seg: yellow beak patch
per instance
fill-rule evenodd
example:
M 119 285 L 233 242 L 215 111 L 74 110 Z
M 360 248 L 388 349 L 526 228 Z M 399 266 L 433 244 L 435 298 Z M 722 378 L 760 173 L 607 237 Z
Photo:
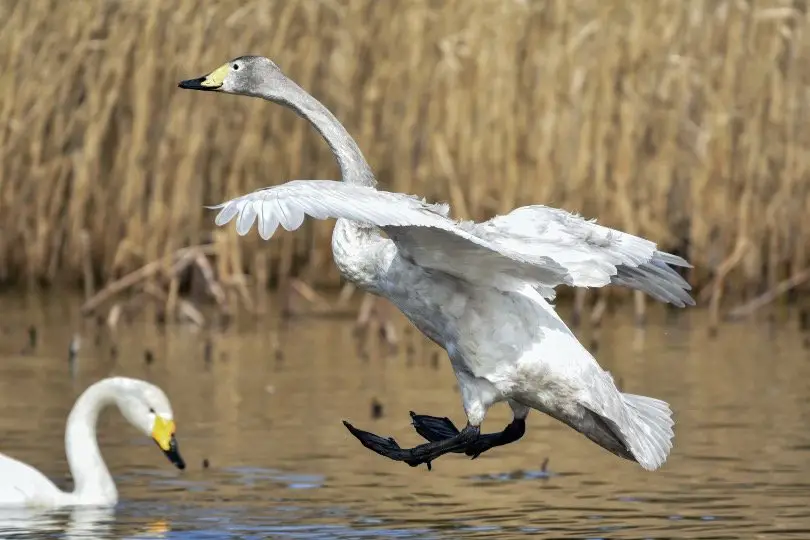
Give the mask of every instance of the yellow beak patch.
M 152 436 L 162 451 L 169 451 L 171 448 L 171 440 L 176 430 L 175 424 L 173 420 L 167 419 L 156 415 L 152 432 Z
M 226 63 L 205 76 L 200 85 L 207 88 L 219 88 L 223 83 L 225 78 L 230 70 L 230 63 Z

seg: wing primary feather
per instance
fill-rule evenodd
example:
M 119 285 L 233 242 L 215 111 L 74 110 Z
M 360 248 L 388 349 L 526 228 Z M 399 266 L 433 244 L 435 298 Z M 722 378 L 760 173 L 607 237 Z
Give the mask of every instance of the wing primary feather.
M 250 230 L 257 217 L 257 213 L 252 201 L 245 201 L 245 204 L 243 204 L 237 220 L 237 234 L 244 237 Z
M 239 212 L 239 207 L 235 200 L 225 204 L 222 208 L 218 214 L 215 219 L 215 224 L 218 226 L 222 226 L 226 224 L 232 220 L 235 215 Z

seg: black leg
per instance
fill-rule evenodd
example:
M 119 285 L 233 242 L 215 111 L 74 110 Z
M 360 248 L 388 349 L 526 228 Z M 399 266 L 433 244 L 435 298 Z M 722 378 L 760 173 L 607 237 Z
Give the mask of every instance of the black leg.
M 484 452 L 494 447 L 509 444 L 520 439 L 525 434 L 525 419 L 515 418 L 503 431 L 489 434 L 482 434 L 474 441 L 463 448 L 453 451 L 457 453 L 464 453 L 474 459 Z M 459 433 L 454 424 L 447 417 L 441 418 L 416 414 L 411 411 L 412 422 L 417 432 L 428 441 L 435 441 L 442 440 Z
M 430 471 L 433 460 L 447 453 L 463 451 L 480 436 L 480 427 L 468 425 L 461 431 L 449 438 L 430 442 L 408 449 L 401 448 L 393 438 L 384 438 L 369 432 L 359 430 L 344 420 L 344 426 L 367 448 L 383 456 L 396 461 L 403 461 L 413 467 L 425 463 Z

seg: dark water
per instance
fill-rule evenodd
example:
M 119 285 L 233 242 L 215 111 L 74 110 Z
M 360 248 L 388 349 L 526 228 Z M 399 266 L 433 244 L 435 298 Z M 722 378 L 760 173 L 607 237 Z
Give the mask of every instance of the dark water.
M 179 327 L 162 332 L 150 324 L 120 326 L 114 341 L 106 334 L 97 342 L 95 325 L 80 322 L 75 301 L 54 297 L 24 300 L 3 298 L 0 320 L 0 450 L 37 466 L 63 487 L 70 487 L 63 446 L 64 420 L 77 395 L 95 380 L 113 374 L 143 378 L 161 385 L 173 401 L 181 449 L 190 467 L 175 471 L 161 454 L 112 409 L 103 415 L 99 429 L 100 446 L 118 485 L 121 502 L 114 510 L 0 510 L 0 538 L 163 538 L 206 539 L 311 538 L 657 538 L 810 538 L 810 354 L 794 324 L 761 325 L 754 323 L 724 327 L 716 340 L 706 338 L 704 313 L 698 310 L 665 322 L 661 311 L 641 336 L 621 313 L 606 321 L 596 358 L 616 375 L 624 390 L 669 400 L 676 414 L 675 450 L 662 470 L 651 473 L 605 452 L 565 426 L 535 412 L 529 417 L 527 434 L 519 443 L 494 450 L 473 461 L 454 454 L 434 462 L 433 472 L 386 460 L 366 450 L 344 430 L 342 419 L 410 445 L 421 441 L 409 426 L 408 410 L 464 420 L 449 363 L 442 355 L 434 368 L 435 347 L 413 334 L 393 355 L 371 335 L 360 352 L 350 324 L 344 320 L 299 319 L 280 330 L 272 320 L 240 322 L 226 331 L 212 332 Z M 73 332 L 81 332 L 82 342 L 74 378 L 68 371 L 67 350 Z M 488 417 L 484 430 L 500 429 L 509 419 L 508 407 L 499 404 Z M 38 348 L 23 352 L 29 323 L 38 326 Z M 372 400 L 382 403 L 383 417 L 372 418 Z M 152 364 L 145 363 L 145 350 L 152 352 Z M 587 344 L 590 332 L 579 332 Z M 277 341 L 282 354 L 272 353 Z

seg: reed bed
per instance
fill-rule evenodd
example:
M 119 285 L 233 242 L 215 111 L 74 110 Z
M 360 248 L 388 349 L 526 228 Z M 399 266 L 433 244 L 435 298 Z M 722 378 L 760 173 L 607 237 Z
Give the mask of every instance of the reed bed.
M 257 100 L 177 90 L 177 80 L 203 74 L 231 57 L 249 53 L 270 56 L 296 81 L 331 108 L 358 140 L 384 188 L 450 201 L 456 217 L 483 219 L 524 204 L 541 203 L 562 207 L 651 239 L 689 258 L 696 267 L 689 277 L 704 299 L 757 294 L 801 273 L 808 264 L 808 176 L 810 172 L 810 69 L 805 1 L 640 0 L 477 0 L 383 2 L 376 0 L 177 0 L 84 1 L 4 0 L 0 14 L 0 282 L 85 284 L 89 294 L 101 285 L 187 247 L 203 245 L 215 255 L 216 276 L 262 287 L 296 276 L 317 286 L 337 285 L 339 276 L 330 263 L 330 222 L 316 222 L 264 244 L 255 234 L 240 239 L 231 228 L 213 230 L 213 213 L 201 208 L 254 189 L 296 178 L 339 178 L 327 146 L 293 113 Z

